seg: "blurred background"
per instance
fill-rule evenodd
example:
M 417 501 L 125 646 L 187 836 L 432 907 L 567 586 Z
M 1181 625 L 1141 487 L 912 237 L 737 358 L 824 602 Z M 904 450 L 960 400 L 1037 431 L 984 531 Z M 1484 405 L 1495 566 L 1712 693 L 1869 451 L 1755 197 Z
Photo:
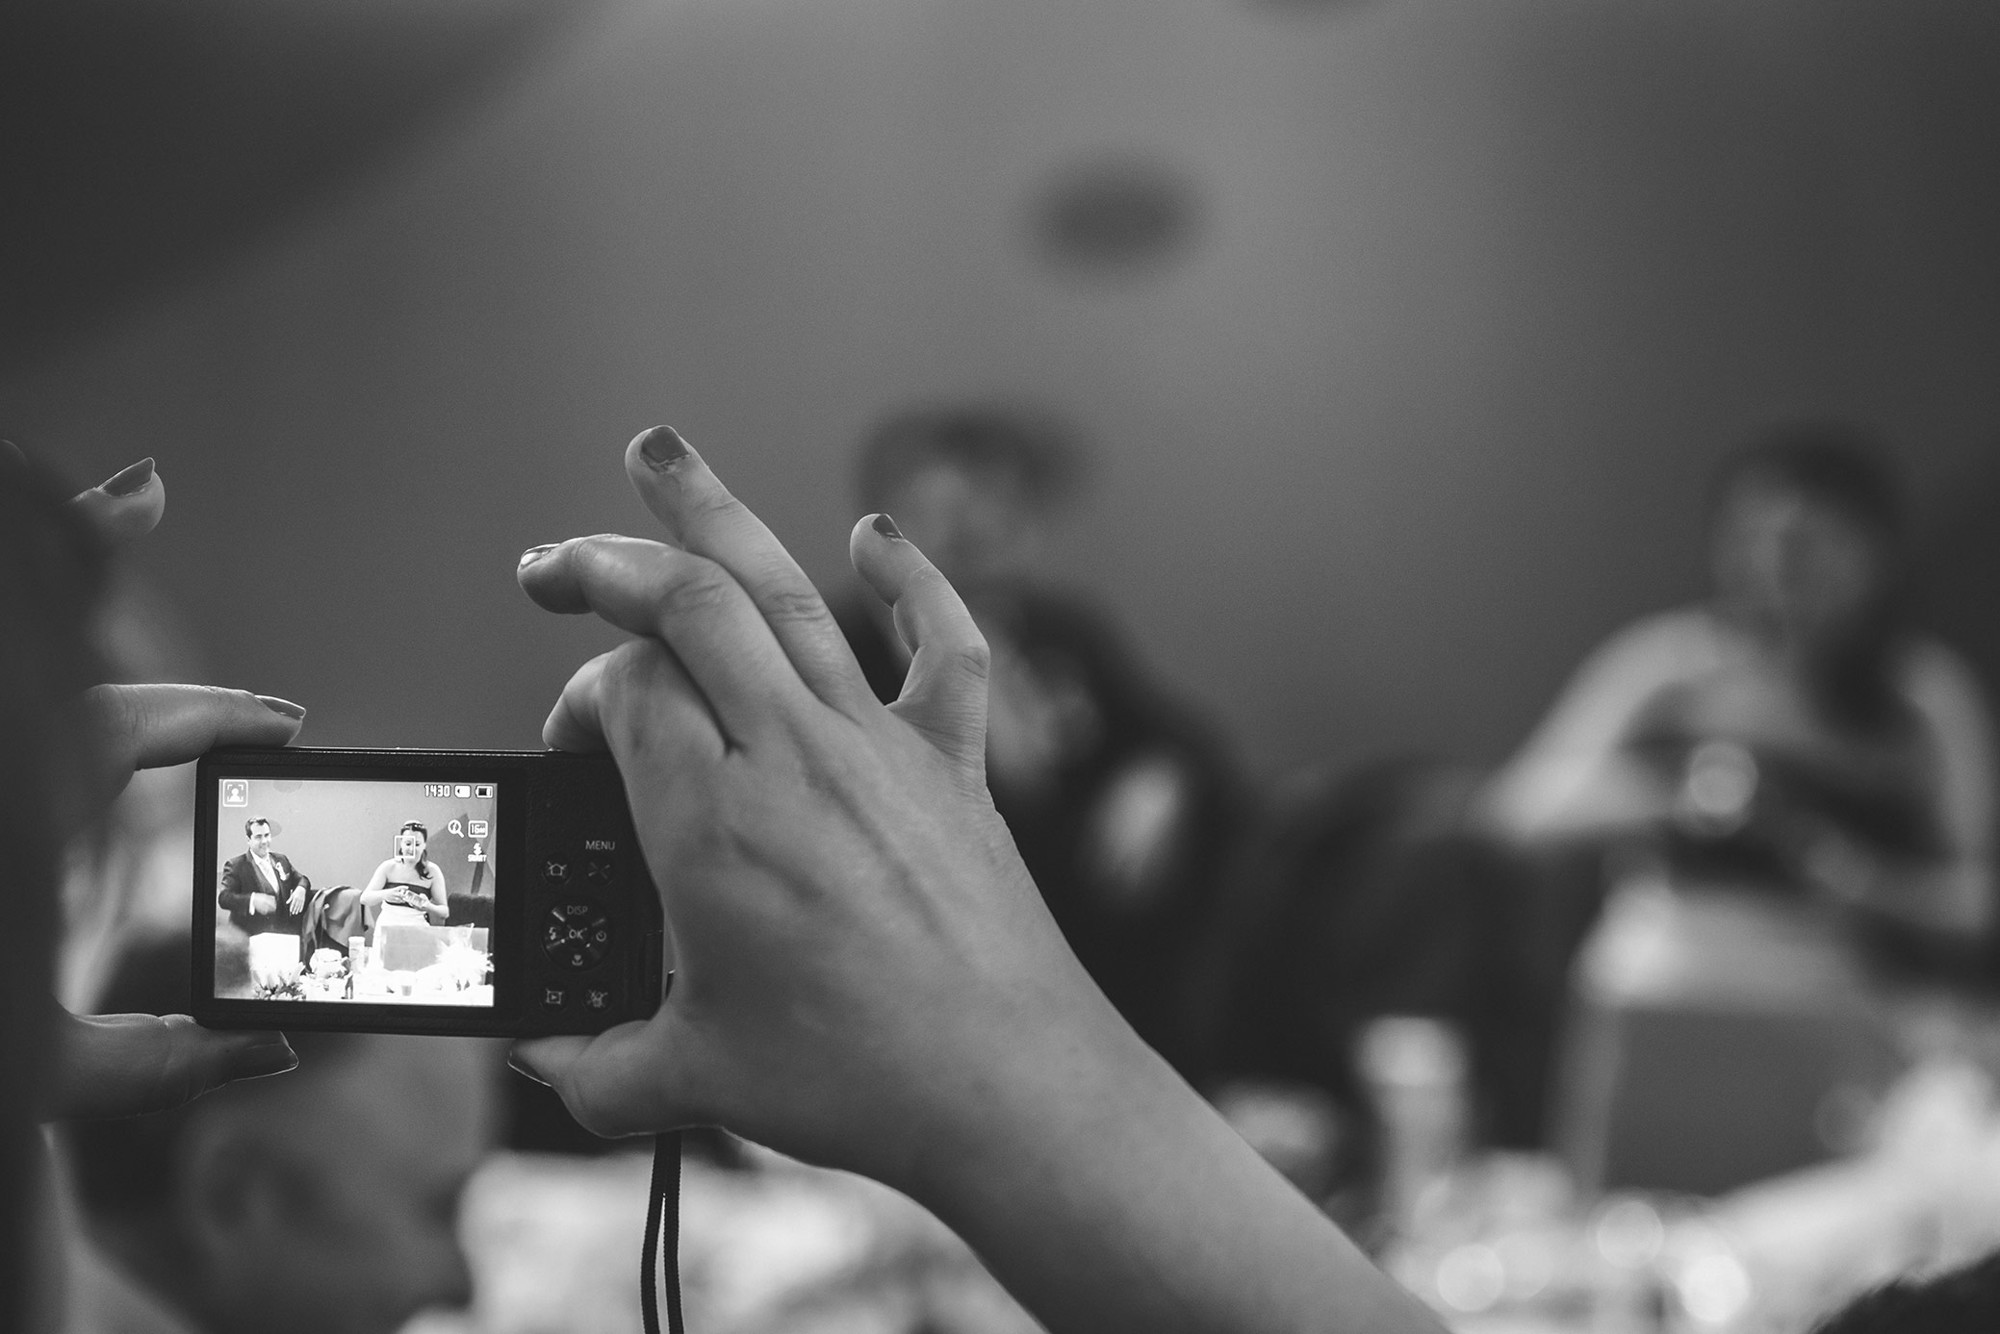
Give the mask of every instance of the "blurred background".
M 1085 463 L 1040 568 L 1105 607 L 1150 679 L 1226 753 L 1239 815 L 1305 773 L 1418 755 L 1483 772 L 1517 749 L 1591 647 L 1640 615 L 1698 599 L 1709 578 L 1704 522 L 1717 461 L 1774 421 L 1848 420 L 1885 438 L 1910 494 L 1913 621 L 1959 649 L 1990 696 L 2000 670 L 2000 12 L 1978 0 L 1021 0 L 323 0 L 301 3 L 16 0 L 0 23 L 0 433 L 88 485 L 150 454 L 172 497 L 136 576 L 151 598 L 142 656 L 153 674 L 245 685 L 308 705 L 310 745 L 529 746 L 567 673 L 614 638 L 598 624 L 536 613 L 512 580 L 521 549 L 588 531 L 648 531 L 618 464 L 624 441 L 654 421 L 675 424 L 830 590 L 844 588 L 859 446 L 886 416 L 914 405 L 1001 404 L 1059 424 Z M 1647 1273 L 1676 1236 L 1684 1270 L 1720 1253 L 1657 1202 L 1595 1218 L 1598 1261 Z M 1491 1204 L 1410 1270 L 1444 1310 L 1489 1311 Z M 1400 1089 L 1456 1080 L 1451 1033 L 1392 1027 L 1354 1078 Z M 574 1204 L 605 1179 L 551 1182 L 526 1158 L 508 1167 L 486 1225 L 546 1188 Z M 1322 1113 L 1249 1099 L 1241 1113 L 1279 1153 Z M 1480 1188 L 1552 1217 L 1547 1178 L 1512 1161 Z M 1948 1120 L 1964 1087 L 1934 1079 L 1909 1097 Z M 973 1302 L 925 1328 L 985 1328 Z
M 1446 4 L 1420 0 L 1112 0 L 984 6 L 923 0 L 249 5 L 27 4 L 51 43 L 8 42 L 9 175 L 0 245 L 0 403 L 9 436 L 91 480 L 155 453 L 175 502 L 148 555 L 218 676 L 308 702 L 320 744 L 524 744 L 594 631 L 531 614 L 510 579 L 524 545 L 642 522 L 616 464 L 622 442 L 655 420 L 675 423 L 826 582 L 843 579 L 852 451 L 879 415 L 911 399 L 1024 398 L 1062 414 L 1095 450 L 1091 501 L 1061 533 L 1061 559 L 1114 602 L 1153 660 L 1223 720 L 1259 773 L 1330 753 L 1418 745 L 1490 762 L 1516 744 L 1581 653 L 1620 621 L 1699 587 L 1701 490 L 1715 457 L 1765 421 L 1798 412 L 1863 418 L 1899 442 L 1937 535 L 2000 492 L 1990 464 L 2000 424 L 2000 177 L 2000 22 L 1977 0 Z M 1053 241 L 1050 194 L 1109 178 L 1095 232 Z M 382 622 L 416 612 L 433 634 L 432 654 L 386 662 L 369 644 Z

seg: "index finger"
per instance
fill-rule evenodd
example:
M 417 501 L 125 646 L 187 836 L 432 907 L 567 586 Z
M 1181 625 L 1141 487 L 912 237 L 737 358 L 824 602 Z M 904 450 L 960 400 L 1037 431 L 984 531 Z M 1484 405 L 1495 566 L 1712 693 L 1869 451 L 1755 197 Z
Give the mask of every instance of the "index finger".
M 848 714 L 877 703 L 846 640 L 817 589 L 771 530 L 724 486 L 701 457 L 671 426 L 661 425 L 642 432 L 627 445 L 625 460 L 628 475 L 643 502 L 667 529 L 671 541 L 687 551 L 708 558 L 728 571 L 745 590 L 805 684 L 820 700 Z

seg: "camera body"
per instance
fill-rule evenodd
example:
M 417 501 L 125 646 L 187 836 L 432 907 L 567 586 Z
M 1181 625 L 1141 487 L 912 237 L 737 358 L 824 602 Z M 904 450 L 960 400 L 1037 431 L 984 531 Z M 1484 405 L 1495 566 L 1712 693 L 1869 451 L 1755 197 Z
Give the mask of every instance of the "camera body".
M 667 950 L 660 900 L 639 847 L 620 775 L 609 756 L 538 752 L 230 748 L 214 750 L 197 762 L 191 1012 L 204 1026 L 513 1037 L 589 1033 L 654 1014 L 663 996 Z

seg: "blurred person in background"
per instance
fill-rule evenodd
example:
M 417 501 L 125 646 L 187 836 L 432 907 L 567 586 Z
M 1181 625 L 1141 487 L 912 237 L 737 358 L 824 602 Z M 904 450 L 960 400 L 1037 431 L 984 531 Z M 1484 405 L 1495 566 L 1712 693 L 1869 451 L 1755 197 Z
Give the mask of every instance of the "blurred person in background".
M 1983 970 L 1992 937 L 1995 770 L 1990 718 L 1973 677 L 1951 649 L 1905 624 L 1906 523 L 1897 481 L 1876 445 L 1843 426 L 1796 425 L 1773 430 L 1725 460 L 1713 487 L 1707 535 L 1712 594 L 1706 603 L 1649 616 L 1615 635 L 1586 659 L 1535 733 L 1481 794 L 1481 818 L 1514 852 L 1509 912 L 1506 1022 L 1493 1066 L 1510 1070 L 1523 1134 L 1538 1135 L 1573 966 L 1613 882 L 1636 871 L 1664 873 L 1666 884 L 1753 905 L 1770 920 L 1834 924 L 1873 962 L 1937 977 L 1971 977 Z
M 392 1334 L 421 1310 L 463 1308 L 471 1299 L 471 1279 L 456 1233 L 458 1201 L 466 1180 L 495 1142 L 499 1060 L 491 1042 L 358 1034 L 302 1034 L 293 1039 L 302 1064 L 291 1078 L 238 1085 L 155 1115 L 70 1124 L 62 1136 L 87 1239 L 70 1266 L 70 1329 L 142 1334 L 241 1334 L 280 1329 L 298 1334 Z M 186 993 L 189 941 L 181 936 L 139 942 L 119 959 L 100 1008 L 149 1013 L 172 1009 Z
M 1487 796 L 1493 824 L 1527 845 L 1607 844 L 1635 837 L 1657 846 L 1677 873 L 1816 900 L 1850 915 L 1873 936 L 1892 935 L 1945 957 L 1981 948 L 1994 927 L 1993 842 L 1996 782 L 1990 717 L 1970 671 L 1950 649 L 1904 624 L 1905 526 L 1898 486 L 1875 447 L 1841 428 L 1799 427 L 1777 431 L 1726 461 L 1716 484 L 1710 520 L 1711 601 L 1654 616 L 1623 630 L 1589 657 L 1530 740 L 1494 780 Z
M 1204 723 L 1157 687 L 1100 607 L 1040 579 L 1037 566 L 1056 511 L 1078 488 L 1078 450 L 1063 432 L 1024 414 L 999 408 L 955 406 L 899 413 L 874 430 L 860 453 L 857 488 L 864 508 L 892 513 L 965 599 L 992 652 L 986 780 L 1057 922 L 1088 971 L 1140 1033 L 1185 1072 L 1195 1059 L 1187 974 L 1191 946 L 1209 908 L 1237 825 L 1237 789 L 1222 747 Z M 836 603 L 835 614 L 878 699 L 892 702 L 903 687 L 910 657 L 880 600 L 856 594 Z

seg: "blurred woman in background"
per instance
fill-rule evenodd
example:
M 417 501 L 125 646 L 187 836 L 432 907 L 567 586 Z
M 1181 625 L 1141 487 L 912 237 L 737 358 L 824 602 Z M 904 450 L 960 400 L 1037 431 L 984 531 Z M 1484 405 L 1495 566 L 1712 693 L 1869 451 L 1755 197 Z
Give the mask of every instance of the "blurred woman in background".
M 1677 876 L 1815 899 L 1854 916 L 1869 928 L 1962 954 L 1984 944 L 1994 921 L 1992 850 L 1995 771 L 1990 720 L 1971 673 L 1948 647 L 1912 631 L 1903 622 L 1904 525 L 1895 481 L 1872 447 L 1837 428 L 1794 428 L 1775 433 L 1729 460 L 1716 485 L 1710 523 L 1712 598 L 1707 604 L 1649 617 L 1615 636 L 1587 660 L 1536 733 L 1490 785 L 1488 805 L 1494 824 L 1525 844 L 1610 843 L 1637 837 L 1657 846 Z

